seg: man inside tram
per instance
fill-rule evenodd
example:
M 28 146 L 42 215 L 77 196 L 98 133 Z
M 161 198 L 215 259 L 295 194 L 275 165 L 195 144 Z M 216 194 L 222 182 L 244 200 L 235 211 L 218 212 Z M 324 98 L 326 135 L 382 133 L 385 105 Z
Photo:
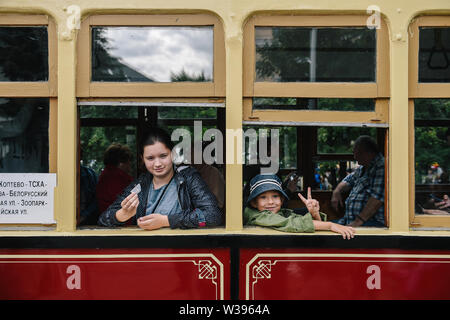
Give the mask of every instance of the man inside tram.
M 359 167 L 340 182 L 333 192 L 331 200 L 331 204 L 336 211 L 341 207 L 345 207 L 345 215 L 340 219 L 335 221 L 340 224 L 356 227 L 360 226 L 369 227 L 385 227 L 384 210 L 385 180 L 385 161 L 383 155 L 378 151 L 378 147 L 375 141 L 369 136 L 362 135 L 356 139 L 353 150 L 354 158 L 358 161 Z M 345 201 L 345 194 L 349 194 Z

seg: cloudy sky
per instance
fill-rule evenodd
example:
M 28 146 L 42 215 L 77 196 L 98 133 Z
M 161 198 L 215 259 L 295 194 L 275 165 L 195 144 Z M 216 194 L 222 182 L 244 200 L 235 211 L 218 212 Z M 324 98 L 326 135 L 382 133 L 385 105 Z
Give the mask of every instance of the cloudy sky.
M 203 71 L 207 78 L 212 79 L 213 73 L 213 31 L 212 27 L 116 27 L 107 29 L 105 34 L 109 40 L 109 45 L 113 48 L 109 51 L 112 56 L 118 57 L 123 62 L 134 69 L 158 82 L 169 82 L 171 72 L 178 73 L 183 69 L 190 75 L 198 75 Z

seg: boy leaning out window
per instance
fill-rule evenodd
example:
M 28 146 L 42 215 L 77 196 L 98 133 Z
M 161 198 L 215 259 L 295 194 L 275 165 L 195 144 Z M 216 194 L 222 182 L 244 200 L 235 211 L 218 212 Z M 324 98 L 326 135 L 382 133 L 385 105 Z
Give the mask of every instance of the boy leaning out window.
M 308 213 L 304 215 L 296 214 L 292 209 L 282 208 L 283 202 L 289 199 L 285 192 L 282 190 L 281 181 L 276 175 L 270 174 L 259 174 L 250 180 L 250 193 L 244 211 L 244 223 L 248 225 L 254 225 L 272 228 L 279 231 L 290 232 L 315 232 L 315 230 L 329 230 L 341 234 L 344 239 L 350 239 L 354 237 L 355 229 L 351 227 L 341 225 L 326 221 L 326 214 L 319 212 L 320 207 L 318 201 L 311 198 L 311 189 L 308 188 L 307 200 L 299 192 L 298 197 L 305 203 Z

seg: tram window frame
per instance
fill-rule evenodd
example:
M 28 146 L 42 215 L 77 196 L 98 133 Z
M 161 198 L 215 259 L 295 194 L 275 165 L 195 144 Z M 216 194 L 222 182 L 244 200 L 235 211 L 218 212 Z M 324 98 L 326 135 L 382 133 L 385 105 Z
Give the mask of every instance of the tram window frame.
M 216 16 L 207 14 L 149 15 L 132 15 L 123 14 L 119 15 L 95 15 L 89 16 L 81 22 L 78 40 L 77 54 L 79 59 L 77 66 L 77 97 L 130 97 L 134 98 L 145 97 L 225 97 L 225 53 L 224 31 L 221 23 Z M 95 82 L 91 81 L 91 67 L 92 63 L 91 54 L 92 47 L 91 34 L 91 28 L 96 26 L 121 27 L 175 26 L 182 27 L 213 26 L 213 82 L 208 82 Z
M 50 17 L 46 15 L 6 14 L 0 14 L 0 27 L 46 27 L 47 31 L 48 51 L 48 77 L 47 81 L 4 81 L 0 82 L 0 98 L 45 98 L 49 100 L 48 139 L 48 173 L 57 173 L 57 76 L 57 29 L 55 21 Z M 0 224 L 1 227 L 6 226 L 13 226 L 14 224 L 9 223 L 7 224 Z M 20 227 L 25 227 L 29 225 L 20 223 Z M 51 228 L 55 225 L 44 225 Z
M 415 130 L 416 126 L 437 125 L 436 121 L 430 120 L 421 120 L 416 122 L 414 116 L 414 99 L 439 99 L 437 98 L 450 99 L 450 82 L 419 82 L 419 31 L 421 27 L 443 27 L 450 28 L 450 17 L 446 16 L 421 16 L 413 20 L 408 28 L 409 32 L 409 96 L 409 120 L 409 146 L 410 150 L 415 150 Z M 416 197 L 415 170 L 415 153 L 410 151 L 409 160 L 409 175 L 410 179 L 409 198 L 409 205 L 410 209 L 409 216 L 409 223 L 411 230 L 432 229 L 450 228 L 450 216 L 438 215 L 417 215 L 415 212 Z M 450 120 L 437 121 L 447 127 L 450 122 Z
M 223 100 L 219 102 L 201 102 L 197 99 L 192 102 L 169 102 L 157 100 L 153 101 L 126 101 L 122 99 L 110 101 L 100 101 L 97 99 L 94 101 L 87 101 L 83 99 L 78 102 L 78 108 L 85 106 L 107 106 L 113 108 L 116 106 L 133 107 L 138 107 L 138 114 L 136 118 L 127 118 L 127 119 L 111 117 L 107 118 L 90 118 L 86 117 L 80 118 L 80 108 L 78 111 L 78 134 L 79 148 L 81 147 L 80 143 L 81 127 L 103 127 L 134 126 L 135 128 L 137 137 L 139 137 L 145 125 L 160 126 L 159 122 L 162 120 L 165 124 L 170 126 L 175 125 L 180 127 L 187 126 L 192 126 L 196 118 L 160 119 L 158 115 L 158 107 L 190 107 L 194 108 L 199 107 L 212 107 L 217 109 L 216 117 L 204 120 L 207 126 L 214 126 L 221 131 L 223 136 L 225 136 L 225 130 L 224 126 L 225 120 L 225 104 Z M 92 228 L 92 225 L 80 226 L 80 188 L 79 175 L 78 173 L 77 192 L 77 226 L 83 228 Z M 136 160 L 135 164 L 136 178 L 142 170 L 141 165 L 141 161 L 139 161 L 140 154 L 136 146 L 136 151 L 134 156 Z M 225 177 L 225 166 L 220 164 L 216 166 Z M 180 101 L 193 100 L 191 99 L 181 99 Z M 225 216 L 225 205 L 223 211 Z M 201 125 L 206 125 L 203 121 Z M 224 152 L 225 150 L 225 140 L 224 142 Z M 80 161 L 80 151 L 78 157 Z
M 256 54 L 255 39 L 255 27 L 357 27 L 366 26 L 367 17 L 355 15 L 328 15 L 306 16 L 299 15 L 295 16 L 289 15 L 284 16 L 256 15 L 249 18 L 244 28 L 244 74 L 243 79 L 244 91 L 244 121 L 258 120 L 263 121 L 314 122 L 322 122 L 381 123 L 387 123 L 390 92 L 389 65 L 389 38 L 387 26 L 383 19 L 380 20 L 381 28 L 376 30 L 376 78 L 375 82 L 364 83 L 348 82 L 255 82 L 255 58 Z M 290 111 L 282 110 L 253 110 L 251 100 L 255 97 L 323 98 L 375 98 L 375 112 L 295 110 Z
M 218 17 L 212 14 L 194 13 L 191 14 L 151 14 L 145 15 L 127 14 L 105 15 L 92 15 L 87 17 L 81 22 L 78 36 L 77 53 L 78 59 L 77 70 L 78 76 L 76 81 L 77 85 L 76 91 L 78 103 L 83 102 L 109 101 L 121 103 L 135 103 L 154 106 L 139 112 L 137 123 L 138 141 L 139 135 L 139 127 L 147 122 L 157 126 L 157 104 L 194 104 L 221 103 L 224 107 L 217 115 L 217 128 L 225 133 L 225 49 L 224 32 L 222 24 Z M 196 82 L 192 81 L 180 82 L 101 82 L 91 81 L 91 72 L 92 28 L 97 26 L 118 27 L 184 27 L 211 26 L 213 30 L 213 78 L 211 82 Z M 76 204 L 77 226 L 79 221 L 79 197 L 80 193 L 79 170 L 78 166 L 77 171 L 77 199 Z M 189 119 L 170 120 L 166 122 L 178 125 L 192 121 Z M 96 120 L 81 119 L 85 123 L 100 123 Z M 78 136 L 78 150 L 80 150 L 80 141 Z M 78 122 L 78 135 L 80 131 L 80 122 Z M 109 120 L 99 120 L 106 124 Z M 78 151 L 78 164 L 80 159 Z M 226 213 L 224 209 L 224 218 Z
M 244 27 L 243 78 L 243 125 L 297 126 L 297 143 L 307 142 L 308 154 L 303 154 L 298 151 L 297 158 L 297 170 L 303 170 L 312 166 L 313 162 L 322 159 L 349 160 L 353 159 L 353 154 L 333 154 L 329 155 L 317 153 L 317 138 L 314 134 L 312 139 L 302 139 L 306 132 L 315 132 L 319 126 L 365 126 L 377 128 L 377 140 L 380 150 L 385 157 L 385 226 L 389 228 L 388 169 L 388 150 L 387 145 L 389 130 L 390 81 L 389 72 L 390 68 L 389 49 L 389 34 L 387 25 L 383 19 L 379 20 L 382 28 L 376 29 L 376 74 L 375 81 L 367 83 L 349 82 L 255 82 L 255 58 L 256 54 L 255 37 L 255 27 L 366 27 L 367 16 L 351 15 L 266 15 L 261 14 L 250 17 Z M 375 111 L 327 111 L 307 109 L 301 110 L 287 110 L 253 109 L 253 98 L 302 98 L 306 99 L 327 98 L 370 98 L 375 100 Z M 309 169 L 303 176 L 303 183 L 306 187 L 312 182 L 313 172 Z M 320 192 L 315 191 L 315 195 L 320 197 Z M 287 170 L 279 170 L 281 175 Z

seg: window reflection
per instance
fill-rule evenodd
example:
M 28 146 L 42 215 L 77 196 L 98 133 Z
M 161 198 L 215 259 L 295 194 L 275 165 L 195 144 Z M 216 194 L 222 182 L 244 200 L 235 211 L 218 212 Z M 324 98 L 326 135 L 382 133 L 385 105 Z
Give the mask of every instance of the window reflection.
M 256 60 L 256 81 L 293 82 L 305 81 L 312 82 L 329 82 L 333 81 L 350 82 L 374 82 L 376 66 L 376 31 L 361 27 L 349 28 L 318 28 L 296 27 L 255 27 Z
M 0 81 L 48 81 L 48 36 L 46 27 L 0 27 Z
M 360 127 L 320 127 L 317 131 L 317 154 L 353 154 L 353 145 L 355 141 L 359 136 L 364 135 L 368 135 L 376 140 L 376 128 Z
M 446 215 L 450 214 L 450 206 L 446 206 L 444 199 L 450 195 L 450 181 L 449 177 L 450 165 L 450 99 L 415 99 L 415 187 L 416 204 L 415 208 L 417 214 Z
M 27 98 L 23 99 L 15 98 L 12 99 L 0 98 L 0 172 L 17 173 L 43 173 L 48 172 L 49 168 L 48 158 L 49 154 L 49 139 L 48 135 L 49 127 L 49 100 L 45 98 Z
M 419 29 L 419 82 L 450 82 L 450 28 L 435 28 L 423 27 Z
M 263 110 L 312 110 L 335 111 L 375 111 L 375 101 L 371 99 L 341 98 L 253 98 L 253 109 L 258 110 L 258 109 Z
M 207 26 L 199 27 L 92 27 L 92 81 L 156 82 L 168 82 L 191 81 L 207 82 L 213 80 L 213 27 Z

